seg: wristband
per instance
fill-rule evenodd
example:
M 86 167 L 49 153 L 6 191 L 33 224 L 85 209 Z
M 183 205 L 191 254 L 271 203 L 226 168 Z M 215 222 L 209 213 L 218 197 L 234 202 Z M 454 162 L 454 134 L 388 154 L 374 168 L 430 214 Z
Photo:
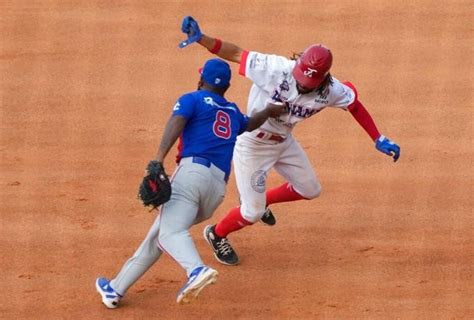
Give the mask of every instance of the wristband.
M 215 38 L 215 43 L 213 48 L 212 49 L 208 49 L 208 51 L 214 54 L 218 54 L 218 53 L 220 50 L 222 46 L 222 41 L 219 39 Z

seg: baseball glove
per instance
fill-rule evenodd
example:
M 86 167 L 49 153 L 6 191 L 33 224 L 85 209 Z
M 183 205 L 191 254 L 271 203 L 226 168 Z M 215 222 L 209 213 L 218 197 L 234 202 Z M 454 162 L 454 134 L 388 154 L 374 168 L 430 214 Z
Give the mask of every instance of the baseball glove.
M 146 169 L 145 177 L 139 187 L 138 197 L 143 203 L 147 207 L 151 207 L 151 211 L 152 210 L 160 206 L 170 200 L 171 194 L 171 184 L 166 174 L 162 164 L 163 163 L 153 160 L 149 162 L 149 163 Z

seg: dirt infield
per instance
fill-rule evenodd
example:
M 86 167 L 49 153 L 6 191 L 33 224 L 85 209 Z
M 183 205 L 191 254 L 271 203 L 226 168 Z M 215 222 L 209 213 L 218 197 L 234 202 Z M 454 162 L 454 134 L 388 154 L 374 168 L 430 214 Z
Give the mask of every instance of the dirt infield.
M 473 140 L 473 1 L 437 1 L 433 0 L 302 1 L 21 1 L 7 0 L 0 3 L 0 120 L 0 222 L 0 319 L 433 319 L 474 319 Z M 350 80 L 357 86 L 361 99 L 373 116 L 380 130 L 401 145 L 402 157 L 396 164 L 378 151 L 349 113 L 328 109 L 295 128 L 295 135 L 308 153 L 322 183 L 324 191 L 319 199 L 272 206 L 279 222 L 272 229 L 259 224 L 229 236 L 243 261 L 239 267 L 226 267 L 216 263 L 201 234 L 204 223 L 191 229 L 204 260 L 221 273 L 217 284 L 205 290 L 196 302 L 185 307 L 175 304 L 176 293 L 186 279 L 183 270 L 167 256 L 161 259 L 129 292 L 118 310 L 106 310 L 94 288 L 95 278 L 101 274 L 112 278 L 141 242 L 155 217 L 146 211 L 136 199 L 136 191 L 146 165 L 156 151 L 166 121 L 178 96 L 195 88 L 199 77 L 195 71 L 211 55 L 195 45 L 180 51 L 176 46 L 183 37 L 179 28 L 183 15 L 195 15 L 205 33 L 235 42 L 245 48 L 288 56 L 314 42 L 324 42 L 334 53 L 333 73 L 339 80 Z M 227 97 L 245 108 L 250 81 L 238 75 L 234 64 L 235 79 Z M 216 221 L 238 201 L 234 178 L 230 179 L 227 198 L 210 221 Z M 268 185 L 273 186 L 283 181 L 273 172 Z M 172 155 L 165 166 L 173 168 Z

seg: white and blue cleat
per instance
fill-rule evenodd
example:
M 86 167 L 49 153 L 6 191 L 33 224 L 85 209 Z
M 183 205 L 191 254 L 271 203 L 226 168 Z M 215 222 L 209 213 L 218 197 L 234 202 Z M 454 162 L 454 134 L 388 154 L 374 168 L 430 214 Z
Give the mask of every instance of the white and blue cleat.
M 108 308 L 111 309 L 117 308 L 122 296 L 116 292 L 115 291 L 110 285 L 110 281 L 108 279 L 101 277 L 100 277 L 96 279 L 96 288 L 97 292 L 101 295 L 103 304 Z
M 181 288 L 177 296 L 177 303 L 181 304 L 185 304 L 189 303 L 198 297 L 201 291 L 207 286 L 216 282 L 218 274 L 216 270 L 206 266 L 201 266 L 195 268 L 191 273 L 186 284 Z

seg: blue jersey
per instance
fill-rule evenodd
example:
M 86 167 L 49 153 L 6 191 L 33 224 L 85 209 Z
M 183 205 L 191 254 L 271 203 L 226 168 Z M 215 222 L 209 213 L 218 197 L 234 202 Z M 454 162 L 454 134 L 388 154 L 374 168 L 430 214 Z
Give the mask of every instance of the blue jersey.
M 187 119 L 187 123 L 183 131 L 180 157 L 200 156 L 207 159 L 220 169 L 229 175 L 231 168 L 231 162 L 234 148 L 237 136 L 246 130 L 248 122 L 248 117 L 240 112 L 236 104 L 229 102 L 222 96 L 206 90 L 200 90 L 183 95 L 179 98 L 173 109 L 173 116 L 177 115 L 182 116 Z

